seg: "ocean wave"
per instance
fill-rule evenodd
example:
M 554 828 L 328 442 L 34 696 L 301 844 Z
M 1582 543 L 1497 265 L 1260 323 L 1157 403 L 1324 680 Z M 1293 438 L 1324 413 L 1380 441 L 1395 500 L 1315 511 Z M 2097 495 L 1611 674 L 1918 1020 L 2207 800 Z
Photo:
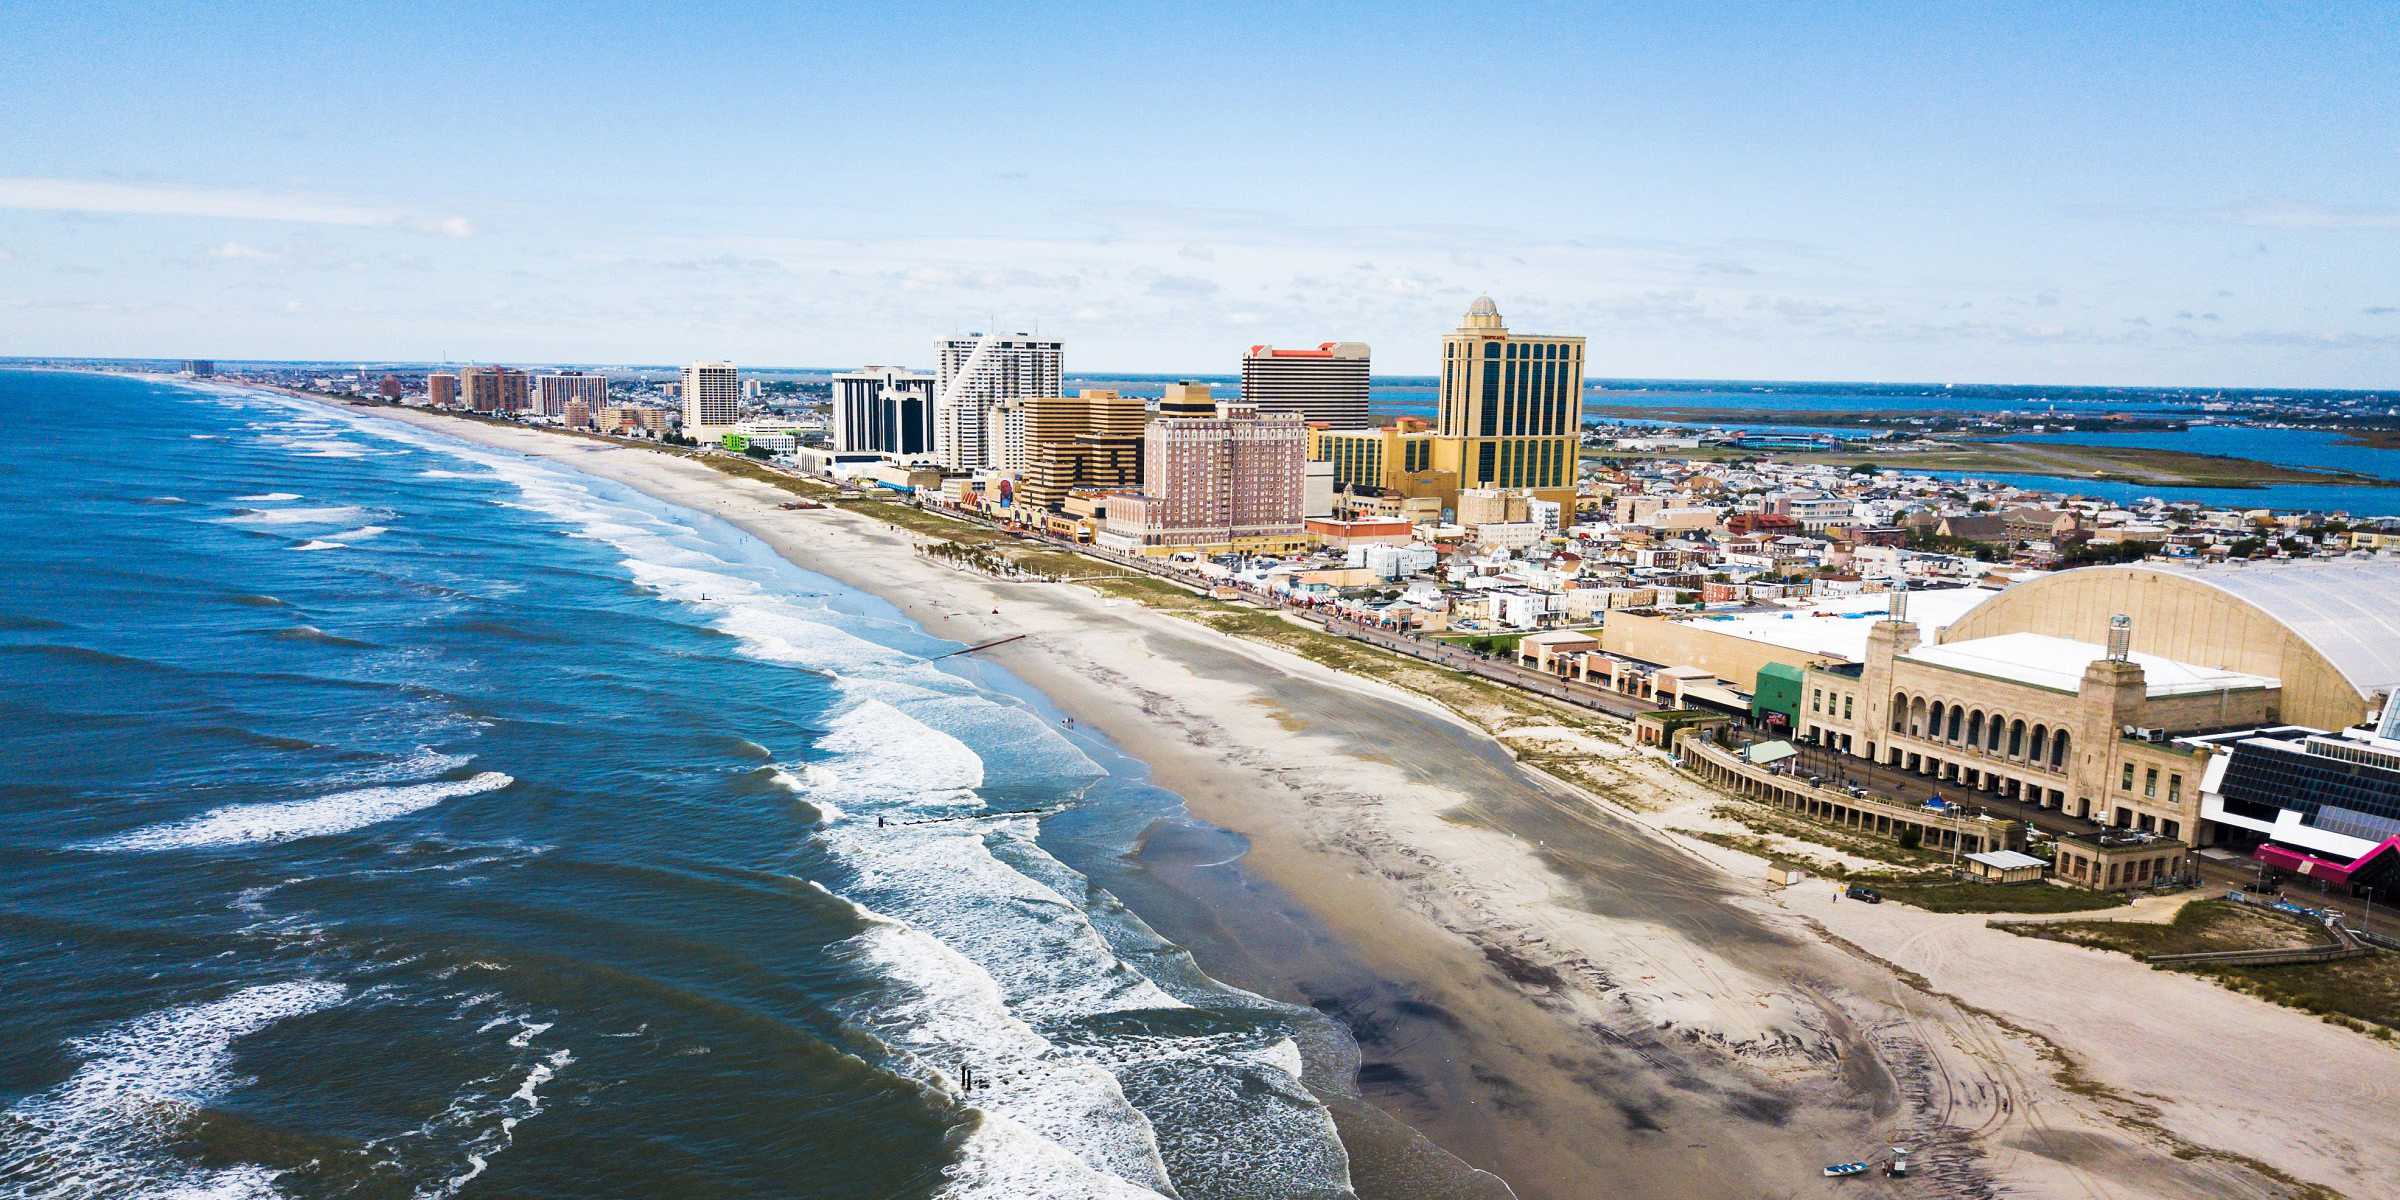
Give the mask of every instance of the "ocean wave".
M 847 812 L 823 794 L 837 784 L 831 772 L 817 764 L 800 764 L 800 774 L 784 769 L 774 769 L 769 779 L 798 797 L 818 814 L 820 823 L 828 823 L 846 818 Z
M 284 502 L 301 499 L 301 494 L 277 491 L 236 496 L 232 498 L 238 502 Z
M 165 506 L 178 505 L 187 503 L 186 499 L 168 494 L 159 496 L 141 498 L 136 502 L 144 505 Z
M 67 1081 L 18 1102 L 0 1120 L 0 1178 L 18 1182 L 22 1200 L 66 1200 L 100 1196 L 163 1200 L 201 1197 L 218 1200 L 279 1195 L 274 1181 L 282 1172 L 261 1166 L 202 1167 L 177 1158 L 172 1150 L 204 1106 L 238 1084 L 231 1070 L 234 1043 L 281 1020 L 331 1008 L 346 999 L 346 987 L 317 979 L 252 986 L 216 1000 L 152 1012 L 97 1035 L 70 1043 L 83 1060 Z
M 668 508 L 663 515 L 559 468 L 395 426 L 375 432 L 489 469 L 521 508 L 614 549 L 634 585 L 697 615 L 746 657 L 829 675 L 844 698 L 803 762 L 759 768 L 823 816 L 810 835 L 832 860 L 827 877 L 870 926 L 840 952 L 880 981 L 843 1008 L 850 1025 L 886 1048 L 885 1066 L 944 1094 L 963 1109 L 944 1196 L 1151 1197 L 1174 1194 L 1184 1174 L 1196 1181 L 1188 1195 L 1343 1195 L 1347 1165 L 1328 1116 L 1300 1084 L 1294 1043 L 1267 1001 L 1231 1014 L 1192 1008 L 1117 954 L 1084 907 L 1107 896 L 1038 849 L 1034 817 L 990 813 L 982 793 L 995 781 L 1012 789 L 1074 786 L 1104 772 L 1033 711 L 874 638 L 906 636 L 903 624 L 830 610 L 746 542 L 730 548 L 708 518 Z M 973 1063 L 980 1087 L 960 1089 L 960 1063 Z M 1241 1159 L 1254 1152 L 1263 1169 L 1245 1177 Z M 772 742 L 787 731 L 743 731 Z
M 268 636 L 278 640 L 315 643 L 355 649 L 373 648 L 373 643 L 330 633 L 313 625 L 303 624 L 266 631 Z
M 323 540 L 312 539 L 287 547 L 287 549 L 297 551 L 319 551 L 346 548 L 343 543 Z
M 364 540 L 371 539 L 389 531 L 388 527 L 370 524 L 358 528 L 327 534 L 325 538 L 343 545 L 348 545 Z
M 239 510 L 235 514 L 218 519 L 220 523 L 256 527 L 305 524 L 318 525 L 343 525 L 356 521 L 366 514 L 364 509 L 350 505 Z
M 215 848 L 275 843 L 346 832 L 427 809 L 453 798 L 496 791 L 515 783 L 509 774 L 487 771 L 466 779 L 358 789 L 303 800 L 222 807 L 187 820 L 145 827 L 86 845 L 85 849 L 105 851 L 148 851 Z
M 416 1176 L 440 1173 L 440 1181 L 420 1186 L 412 1193 L 414 1200 L 447 1200 L 487 1172 L 494 1157 L 513 1146 L 515 1131 L 521 1124 L 546 1110 L 542 1088 L 577 1060 L 571 1050 L 562 1048 L 539 1053 L 523 1066 L 512 1090 L 501 1093 L 514 1072 L 505 1071 L 474 1081 L 419 1127 L 396 1136 L 374 1139 L 363 1144 L 364 1157 L 381 1167 Z M 552 1026 L 520 1013 L 503 1013 L 486 1021 L 475 1032 L 484 1035 L 515 1024 L 518 1031 L 506 1041 L 512 1051 L 531 1050 L 533 1040 Z M 480 993 L 462 998 L 459 1016 L 498 1000 L 498 993 Z
M 815 747 L 833 756 L 832 762 L 811 762 L 804 773 L 811 795 L 825 794 L 863 804 L 905 804 L 917 812 L 954 806 L 981 808 L 984 802 L 975 792 L 985 781 L 985 765 L 981 756 L 959 739 L 932 727 L 886 702 L 873 700 L 853 704 L 831 721 Z
M 998 982 L 981 967 L 941 941 L 911 927 L 883 919 L 855 939 L 863 956 L 888 983 L 873 1014 L 857 1017 L 887 1042 L 908 1054 L 914 1071 L 985 1114 L 984 1128 L 1042 1162 L 1043 1176 L 1055 1176 L 1071 1162 L 1083 1166 L 1081 1185 L 1103 1187 L 1096 1195 L 1171 1194 L 1172 1188 L 1148 1120 L 1127 1101 L 1115 1078 L 1100 1066 L 1058 1054 L 1055 1047 L 1009 1009 Z M 966 1092 L 962 1076 L 971 1069 L 976 1087 Z M 980 1182 L 974 1174 L 961 1173 L 955 1179 Z M 1046 1195 L 1040 1191 L 979 1193 Z

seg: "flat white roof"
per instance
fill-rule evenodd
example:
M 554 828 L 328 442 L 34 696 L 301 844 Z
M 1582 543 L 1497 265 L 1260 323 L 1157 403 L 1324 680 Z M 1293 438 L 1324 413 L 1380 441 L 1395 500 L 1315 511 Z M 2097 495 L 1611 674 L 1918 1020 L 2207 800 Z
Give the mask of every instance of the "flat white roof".
M 1859 596 L 1817 599 L 1790 609 L 1704 614 L 1690 618 L 1693 627 L 1810 654 L 1820 654 L 1853 662 L 1864 662 L 1870 628 L 1888 611 L 1889 594 L 1868 594 Z M 1928 642 L 1937 640 L 1940 632 L 2000 592 L 1991 589 L 1971 587 L 1912 592 L 1908 595 L 1908 616 Z
M 1996 850 L 1969 854 L 1964 856 L 1969 860 L 2003 870 L 2044 867 L 2048 865 L 2044 860 L 2034 856 L 2011 850 Z
M 1931 665 L 1995 677 L 2067 693 L 2076 693 L 2087 665 L 2108 655 L 2103 645 L 2044 634 L 2012 633 L 1952 643 L 1921 646 L 1901 657 Z M 2129 659 L 2144 669 L 2148 696 L 2156 697 L 2281 686 L 2277 679 L 2181 662 L 2136 652 Z

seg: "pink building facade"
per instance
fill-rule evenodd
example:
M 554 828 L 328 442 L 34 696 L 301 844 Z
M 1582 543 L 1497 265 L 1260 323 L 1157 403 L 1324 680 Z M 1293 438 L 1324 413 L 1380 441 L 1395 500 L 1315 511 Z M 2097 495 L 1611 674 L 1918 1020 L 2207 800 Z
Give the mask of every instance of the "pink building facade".
M 1111 501 L 1106 525 L 1112 541 L 1145 549 L 1170 546 L 1262 551 L 1304 545 L 1306 425 L 1298 413 L 1260 413 L 1253 405 L 1220 404 L 1214 416 L 1160 416 L 1145 431 L 1141 495 Z

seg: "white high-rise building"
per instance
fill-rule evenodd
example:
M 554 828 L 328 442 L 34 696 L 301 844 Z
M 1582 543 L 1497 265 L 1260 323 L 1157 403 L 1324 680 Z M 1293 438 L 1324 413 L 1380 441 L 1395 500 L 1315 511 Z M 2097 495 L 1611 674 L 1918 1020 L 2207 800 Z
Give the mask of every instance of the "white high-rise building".
M 971 377 L 959 378 L 981 335 L 944 339 L 937 344 L 935 433 L 937 457 L 943 466 L 959 470 L 976 470 L 991 467 L 987 414 L 995 404 L 1029 396 L 1059 396 L 1063 387 L 1063 342 L 1022 333 L 998 337 Z
M 740 407 L 739 377 L 737 368 L 729 362 L 697 362 L 684 368 L 681 390 L 684 407 L 684 435 L 705 443 L 716 441 L 738 422 Z
M 831 412 L 833 449 L 841 453 L 866 451 L 906 456 L 932 454 L 935 444 L 932 418 L 935 376 L 892 367 L 872 366 L 832 376 Z
M 563 417 L 571 400 L 583 400 L 588 407 L 587 411 L 597 413 L 608 404 L 608 384 L 605 376 L 569 370 L 535 377 L 535 408 L 542 414 L 553 417 Z
M 1289 412 L 1299 414 L 1305 422 L 1325 424 L 1334 429 L 1369 429 L 1370 348 L 1361 342 L 1323 342 L 1313 349 L 1280 349 L 1267 345 L 1251 345 L 1242 362 L 1241 399 L 1264 413 Z

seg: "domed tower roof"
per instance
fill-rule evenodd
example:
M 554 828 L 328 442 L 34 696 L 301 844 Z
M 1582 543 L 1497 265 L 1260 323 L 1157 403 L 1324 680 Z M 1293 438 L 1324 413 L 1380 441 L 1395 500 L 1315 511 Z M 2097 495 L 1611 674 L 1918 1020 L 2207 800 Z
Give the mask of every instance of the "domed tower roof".
M 1470 305 L 1462 322 L 1461 331 L 1476 331 L 1485 332 L 1498 331 L 1504 328 L 1501 317 L 1493 300 L 1487 295 L 1479 295 Z

